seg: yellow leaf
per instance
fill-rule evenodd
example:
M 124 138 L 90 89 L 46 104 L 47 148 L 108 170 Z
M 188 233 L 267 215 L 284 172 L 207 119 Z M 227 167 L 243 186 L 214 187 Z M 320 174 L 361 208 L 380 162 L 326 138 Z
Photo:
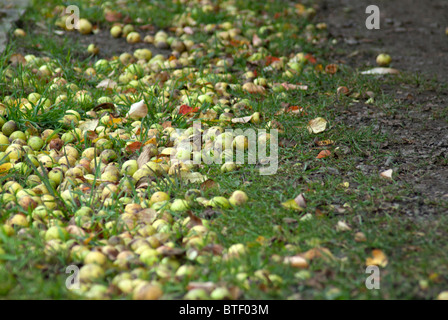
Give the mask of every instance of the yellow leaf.
M 282 206 L 287 209 L 291 209 L 295 210 L 302 211 L 305 209 L 301 207 L 300 207 L 298 203 L 294 200 L 296 199 L 292 199 L 282 203 Z
M 368 257 L 366 260 L 366 266 L 374 265 L 384 267 L 386 267 L 388 263 L 388 260 L 386 256 L 383 251 L 379 250 L 380 249 L 376 249 L 372 251 L 372 253 L 373 259 L 372 257 Z
M 157 139 L 154 137 L 152 138 L 143 144 L 146 146 L 146 145 L 151 144 L 157 145 Z
M 267 243 L 267 239 L 266 238 L 262 236 L 258 236 L 256 240 L 256 242 L 257 242 L 262 245 L 266 244 Z
M 321 117 L 317 117 L 317 118 L 310 120 L 308 124 L 308 130 L 310 133 L 314 133 L 316 134 L 325 131 L 327 123 L 327 121 L 323 118 Z

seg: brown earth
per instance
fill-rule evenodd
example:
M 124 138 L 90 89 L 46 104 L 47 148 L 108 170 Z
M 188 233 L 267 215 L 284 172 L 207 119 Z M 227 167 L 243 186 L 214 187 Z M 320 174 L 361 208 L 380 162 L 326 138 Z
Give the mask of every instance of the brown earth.
M 389 0 L 318 0 L 319 8 L 319 19 L 326 22 L 331 36 L 339 41 L 335 48 L 344 50 L 344 54 L 335 53 L 334 57 L 354 67 L 375 66 L 375 59 L 378 54 L 384 52 L 389 53 L 392 57 L 391 67 L 408 72 L 416 72 L 429 78 L 436 77 L 445 83 L 448 79 L 448 37 L 445 33 L 445 29 L 448 25 L 448 2 L 444 0 L 397 0 L 393 1 Z M 380 10 L 380 30 L 368 30 L 364 24 L 369 14 L 365 13 L 367 5 L 377 5 Z
M 393 86 L 385 82 L 381 86 L 383 93 L 392 95 L 396 108 L 388 111 L 389 106 L 375 107 L 361 103 L 349 108 L 341 108 L 339 120 L 356 127 L 366 127 L 373 123 L 377 123 L 376 130 L 386 134 L 391 138 L 379 148 L 381 153 L 395 155 L 386 157 L 385 163 L 381 165 L 372 165 L 368 159 L 360 160 L 359 169 L 367 174 L 393 168 L 397 174 L 397 178 L 401 183 L 411 185 L 416 195 L 404 203 L 405 211 L 413 215 L 423 213 L 448 213 L 444 208 L 425 205 L 432 201 L 438 203 L 448 201 L 448 37 L 445 33 L 445 29 L 448 25 L 448 2 L 441 0 L 427 1 L 423 0 L 377 1 L 320 0 L 317 19 L 327 23 L 330 37 L 338 40 L 327 59 L 355 68 L 364 69 L 376 67 L 375 57 L 382 52 L 389 53 L 392 57 L 392 67 L 404 72 L 418 75 L 420 80 L 412 82 L 404 81 Z M 372 4 L 378 5 L 381 13 L 380 30 L 368 30 L 365 26 L 365 21 L 368 16 L 365 12 L 366 7 Z M 383 77 L 378 77 L 378 81 L 382 81 Z

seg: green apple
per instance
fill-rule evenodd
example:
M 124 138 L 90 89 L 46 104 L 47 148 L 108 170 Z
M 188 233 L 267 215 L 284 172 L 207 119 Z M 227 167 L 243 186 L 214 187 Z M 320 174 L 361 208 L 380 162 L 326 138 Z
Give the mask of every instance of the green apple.
M 386 67 L 389 66 L 392 60 L 390 55 L 383 53 L 382 53 L 377 56 L 376 61 L 377 64 L 382 67 Z

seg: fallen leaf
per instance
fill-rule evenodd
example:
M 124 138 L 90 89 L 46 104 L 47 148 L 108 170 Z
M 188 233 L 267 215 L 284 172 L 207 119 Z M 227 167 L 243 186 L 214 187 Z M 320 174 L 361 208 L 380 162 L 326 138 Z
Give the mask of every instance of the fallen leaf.
M 266 59 L 266 66 L 268 66 L 274 62 L 276 61 L 280 61 L 280 58 L 279 58 L 272 56 L 267 56 Z
M 282 203 L 282 206 L 287 209 L 291 209 L 295 210 L 302 211 L 305 209 L 299 205 L 296 201 L 295 199 L 290 199 L 292 200 L 288 200 Z
M 278 143 L 280 147 L 289 148 L 295 147 L 297 144 L 298 143 L 293 140 L 284 138 L 281 138 Z
M 162 123 L 162 128 L 164 129 L 168 127 L 172 127 L 172 122 L 170 121 L 166 121 Z
M 179 114 L 186 115 L 191 114 L 189 113 L 194 113 L 200 110 L 198 109 L 200 108 L 196 107 L 194 108 L 187 105 L 181 105 L 180 109 L 179 110 Z
M 144 102 L 144 100 L 142 100 L 140 101 L 135 103 L 131 105 L 130 109 L 126 117 L 128 118 L 135 119 L 140 119 L 146 116 L 148 112 L 148 108 Z
M 253 45 L 256 47 L 261 46 L 263 44 L 263 40 L 260 38 L 259 38 L 257 34 L 254 34 L 252 40 Z
M 99 121 L 99 119 L 95 119 L 91 120 L 88 120 L 83 123 L 79 125 L 79 129 L 82 131 L 93 131 L 97 128 Z
M 388 260 L 384 252 L 378 249 L 374 249 L 372 252 L 373 259 L 372 257 L 368 257 L 366 260 L 366 266 L 374 265 L 382 267 L 386 267 L 388 263 Z
M 247 116 L 238 118 L 232 118 L 232 123 L 246 123 L 250 122 L 253 116 L 254 115 L 249 115 L 251 116 Z
M 284 87 L 287 91 L 290 90 L 297 90 L 295 89 L 304 90 L 308 90 L 308 86 L 306 85 L 292 84 L 285 82 L 279 84 Z M 274 83 L 274 85 L 277 85 L 279 83 Z
M 125 147 L 125 149 L 128 153 L 132 153 L 138 150 L 142 147 L 142 143 L 138 141 L 134 141 L 136 142 L 133 142 Z
M 291 106 L 285 109 L 285 113 L 291 113 L 302 116 L 305 115 L 307 115 L 307 113 L 305 112 L 303 107 L 295 106 Z
M 294 199 L 295 201 L 300 207 L 305 208 L 306 208 L 307 204 L 306 205 L 306 200 L 303 193 L 300 194 Z
M 224 252 L 224 247 L 218 244 L 209 244 L 202 248 L 201 252 L 210 252 L 215 255 L 222 255 L 223 250 Z
M 397 74 L 401 72 L 396 69 L 392 68 L 377 67 L 366 71 L 361 72 L 361 74 L 374 75 L 393 74 Z
M 190 218 L 190 220 L 188 224 L 190 225 L 190 227 L 196 226 L 200 225 L 201 226 L 203 225 L 202 220 L 191 212 L 192 211 L 187 211 L 187 213 Z
M 209 190 L 215 188 L 219 188 L 219 184 L 213 180 L 211 179 L 207 179 L 207 180 L 203 182 L 200 186 L 200 189 L 203 190 Z
M 317 117 L 317 118 L 310 120 L 308 124 L 308 130 L 310 133 L 314 133 L 316 134 L 325 131 L 327 123 L 327 121 L 323 118 L 321 117 Z
M 122 13 L 121 12 L 113 11 L 107 11 L 105 14 L 105 20 L 109 22 L 115 22 L 119 21 L 122 17 Z
M 347 223 L 343 221 L 338 221 L 337 225 L 336 226 L 336 230 L 339 231 L 350 231 L 351 229 L 351 227 L 347 225 Z
M 103 79 L 96 87 L 96 88 L 113 89 L 117 86 L 117 83 L 114 81 L 110 79 Z
M 338 69 L 338 66 L 335 64 L 330 64 L 325 67 L 325 71 L 327 74 L 331 74 L 331 75 L 336 73 Z
M 185 255 L 185 249 L 168 247 L 169 246 L 161 246 L 156 249 L 158 253 L 162 255 L 162 256 L 173 257 L 177 257 L 179 258 Z
M 321 258 L 325 261 L 333 260 L 335 259 L 331 252 L 328 248 L 322 247 L 316 247 L 318 248 L 313 248 L 301 254 L 301 256 L 308 260 L 309 261 L 311 261 L 317 258 Z
M 17 66 L 19 64 L 26 65 L 27 62 L 23 55 L 19 54 L 20 53 L 15 53 L 10 56 L 9 61 L 10 62 L 12 66 Z
M 154 137 L 150 139 L 143 144 L 145 146 L 150 144 L 157 145 L 157 141 L 156 137 Z
M 393 170 L 391 169 L 389 169 L 380 173 L 380 176 L 387 179 L 391 179 L 392 177 Z
M 94 131 L 89 130 L 88 132 L 87 130 L 85 134 L 87 138 L 88 139 L 91 141 L 95 141 L 94 140 L 98 139 L 98 134 Z M 79 141 L 82 143 L 84 139 L 83 137 L 82 141 Z
M 145 145 L 141 153 L 137 160 L 138 167 L 140 168 L 145 164 L 150 161 L 150 160 L 155 154 L 153 145 L 147 145 L 146 147 Z
M 325 158 L 330 156 L 331 155 L 331 151 L 329 150 L 323 150 L 320 152 L 319 153 L 316 158 L 319 159 Z
M 312 54 L 306 54 L 304 58 L 307 60 L 308 60 L 309 63 L 314 64 L 317 62 L 317 61 Z
M 331 145 L 335 142 L 332 140 L 328 140 L 328 139 L 326 140 L 316 141 L 316 145 L 321 146 L 326 146 Z
M 115 110 L 115 105 L 112 103 L 104 103 L 100 104 L 96 106 L 91 110 L 95 111 L 106 110 L 108 109 Z

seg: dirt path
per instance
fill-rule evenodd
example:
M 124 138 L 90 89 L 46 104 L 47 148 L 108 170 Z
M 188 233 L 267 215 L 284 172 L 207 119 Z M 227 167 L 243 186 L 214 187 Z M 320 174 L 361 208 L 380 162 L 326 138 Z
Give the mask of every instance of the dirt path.
M 445 29 L 448 25 L 448 2 L 443 0 L 427 1 L 421 0 L 377 1 L 320 0 L 319 5 L 319 20 L 327 22 L 330 36 L 338 40 L 328 60 L 343 63 L 354 68 L 376 67 L 375 58 L 380 52 L 388 52 L 394 60 L 390 66 L 406 72 L 418 74 L 424 81 L 412 84 L 403 82 L 393 86 L 386 84 L 381 86 L 383 92 L 394 96 L 395 106 L 379 106 L 374 107 L 360 103 L 348 109 L 342 110 L 340 120 L 361 127 L 376 123 L 377 130 L 390 135 L 390 140 L 380 147 L 380 152 L 390 155 L 384 164 L 373 166 L 367 161 L 359 165 L 365 169 L 382 170 L 393 167 L 401 183 L 412 185 L 415 192 L 415 198 L 411 198 L 405 205 L 406 210 L 414 214 L 429 213 L 439 213 L 445 209 L 434 209 L 423 204 L 429 199 L 438 202 L 448 200 L 448 94 L 446 87 L 448 76 L 448 37 L 445 33 Z M 371 4 L 377 5 L 381 12 L 381 30 L 369 30 L 365 27 L 366 7 Z M 428 80 L 437 78 L 437 84 Z
M 442 0 L 401 0 L 397 1 L 383 0 L 361 0 L 357 1 L 347 0 L 319 0 L 319 18 L 328 23 L 331 35 L 340 41 L 334 48 L 343 49 L 344 53 L 338 53 L 334 55 L 353 67 L 361 67 L 369 65 L 375 65 L 375 58 L 379 52 L 388 52 L 392 57 L 393 61 L 391 66 L 403 71 L 416 72 L 432 77 L 436 76 L 441 81 L 448 81 L 448 37 L 445 33 L 445 29 L 448 25 L 448 1 Z M 381 13 L 380 30 L 368 30 L 365 26 L 365 21 L 368 16 L 365 12 L 366 7 L 373 4 L 377 5 Z

